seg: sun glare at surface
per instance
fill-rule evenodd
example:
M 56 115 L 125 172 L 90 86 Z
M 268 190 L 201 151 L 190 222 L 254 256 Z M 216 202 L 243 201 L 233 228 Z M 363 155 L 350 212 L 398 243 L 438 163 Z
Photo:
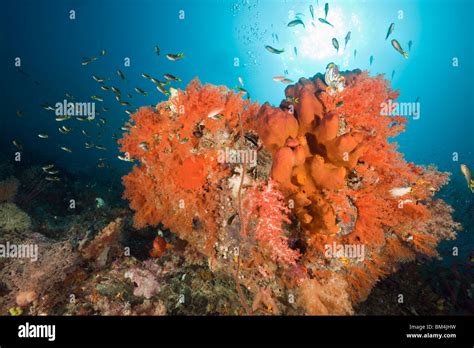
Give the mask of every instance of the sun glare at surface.
M 344 49 L 345 38 L 349 30 L 355 31 L 360 31 L 360 22 L 355 14 L 350 14 L 344 13 L 340 7 L 336 7 L 331 9 L 330 13 L 326 20 L 334 26 L 334 27 L 319 21 L 318 18 L 324 18 L 324 11 L 320 8 L 315 14 L 315 20 L 307 23 L 305 29 L 301 28 L 297 34 L 298 38 L 298 44 L 302 58 L 317 60 L 323 60 L 350 55 L 350 51 Z M 339 44 L 339 51 L 334 47 L 332 42 L 332 38 L 336 38 Z

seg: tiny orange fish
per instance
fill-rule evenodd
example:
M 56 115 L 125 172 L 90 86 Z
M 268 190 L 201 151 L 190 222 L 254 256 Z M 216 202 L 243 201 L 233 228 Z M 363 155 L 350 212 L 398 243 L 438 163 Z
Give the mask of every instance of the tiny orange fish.
M 153 246 L 151 250 L 150 251 L 150 256 L 155 258 L 160 257 L 164 254 L 167 250 L 172 249 L 173 246 L 171 244 L 167 243 L 165 239 L 164 238 L 160 236 L 156 236 L 153 242 Z

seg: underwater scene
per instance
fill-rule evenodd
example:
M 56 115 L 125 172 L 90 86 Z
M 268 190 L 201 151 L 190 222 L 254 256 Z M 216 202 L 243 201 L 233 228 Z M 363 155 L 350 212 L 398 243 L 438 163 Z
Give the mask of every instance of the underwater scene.
M 278 0 L 9 0 L 2 3 L 1 21 L 2 110 L 0 125 L 0 311 L 2 316 L 257 315 L 403 315 L 474 315 L 474 123 L 472 1 Z

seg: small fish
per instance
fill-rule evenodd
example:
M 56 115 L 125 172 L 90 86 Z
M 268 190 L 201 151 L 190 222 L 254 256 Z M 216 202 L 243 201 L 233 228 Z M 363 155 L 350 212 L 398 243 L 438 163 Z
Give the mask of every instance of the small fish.
M 287 26 L 289 27 L 293 27 L 298 25 L 302 25 L 305 29 L 305 25 L 304 23 L 301 19 L 297 18 L 298 19 L 295 19 L 289 22 Z
M 238 79 L 239 82 L 242 87 L 244 87 L 244 83 L 242 77 L 239 76 Z
M 397 198 L 405 195 L 411 192 L 413 188 L 409 187 L 400 187 L 398 188 L 393 188 L 389 190 L 389 191 L 392 196 L 392 197 Z
M 265 47 L 270 53 L 279 54 L 283 53 L 284 51 L 284 49 L 277 49 L 271 46 L 267 45 Z
M 48 170 L 44 170 L 45 173 L 46 171 L 46 173 L 51 175 L 55 175 L 59 173 L 59 170 L 54 170 L 52 171 Z
M 372 54 L 369 59 L 369 63 L 371 66 L 374 60 L 374 58 Z
M 107 108 L 108 107 L 102 106 L 101 110 L 104 112 L 108 112 L 110 110 Z
M 474 181 L 472 178 L 471 170 L 470 169 L 467 165 L 463 164 L 461 164 L 460 169 L 465 178 L 469 189 L 474 193 Z
M 60 181 L 60 178 L 56 176 L 47 176 L 44 178 L 48 181 L 56 182 Z
M 156 84 L 163 85 L 165 84 L 163 83 L 157 79 L 152 77 L 151 76 L 150 81 Z
M 296 47 L 294 47 L 294 52 L 296 57 L 298 54 L 298 52 Z
M 117 71 L 118 76 L 123 80 L 126 80 L 125 76 L 121 70 L 119 68 Z
M 285 78 L 281 80 L 281 83 L 285 84 L 289 84 L 294 82 L 293 80 L 286 78 Z
M 120 89 L 119 89 L 116 87 L 112 86 L 111 89 L 115 94 L 120 95 L 121 93 Z
M 170 74 L 166 74 L 163 76 L 166 80 L 171 81 L 176 81 L 181 82 L 181 79 Z
M 100 77 L 96 75 L 92 75 L 92 77 L 95 81 L 99 83 L 103 83 L 105 80 L 105 79 Z
M 95 148 L 101 150 L 105 151 L 108 149 L 104 146 L 100 145 L 95 145 Z
M 329 26 L 334 27 L 332 24 L 325 19 L 321 18 L 318 18 L 319 21 L 324 24 L 331 25 Z
M 351 38 L 351 31 L 350 31 L 346 34 L 345 38 L 345 42 L 344 51 L 345 49 L 347 45 L 347 44 Z
M 392 46 L 396 49 L 395 50 L 404 56 L 404 58 L 408 59 L 409 57 L 407 53 L 403 50 L 400 44 L 396 39 L 392 39 L 391 42 Z
M 133 112 L 132 111 L 127 109 L 126 111 L 125 109 L 125 113 L 126 113 L 131 116 L 132 114 L 133 116 Z
M 93 95 L 92 94 L 91 99 L 101 102 L 103 102 L 103 98 L 99 96 L 95 95 Z
M 184 58 L 184 53 L 180 53 L 176 54 L 168 54 L 167 53 L 166 58 L 172 61 L 176 61 Z
M 49 138 L 48 134 L 41 133 L 37 135 L 39 136 L 37 137 L 44 139 L 45 139 Z
M 216 108 L 210 111 L 207 116 L 209 118 L 216 120 L 216 115 L 217 116 L 222 116 L 218 118 L 217 119 L 218 120 L 220 119 L 224 116 L 221 114 L 224 109 L 223 107 L 218 107 L 220 108 Z
M 107 53 L 105 49 L 102 49 L 100 53 L 101 56 L 105 56 Z
M 243 94 L 248 94 L 248 91 L 245 89 L 239 86 L 236 86 L 236 89 L 239 90 L 239 91 L 245 93 Z
M 391 75 L 391 79 L 392 81 L 395 75 L 395 70 L 393 70 Z
M 94 57 L 92 58 L 83 60 L 80 64 L 84 66 L 89 64 L 97 60 L 99 58 Z
M 81 130 L 81 133 L 85 136 L 89 136 L 88 132 L 85 130 Z
M 155 46 L 155 52 L 159 57 L 160 53 L 160 49 L 159 46 Z
M 61 149 L 66 152 L 71 153 L 72 153 L 72 150 L 69 148 L 64 146 L 60 146 Z
M 23 148 L 23 147 L 20 143 L 15 140 L 12 141 L 12 142 L 15 147 L 19 150 L 22 150 Z
M 93 148 L 94 146 L 94 144 L 90 142 L 85 142 L 85 148 L 88 149 Z
M 393 23 L 391 23 L 387 31 L 385 39 L 386 41 L 388 38 L 394 30 L 394 28 L 395 24 Z
M 357 49 L 355 49 L 354 52 L 354 60 L 356 58 L 357 54 Z
M 298 104 L 299 102 L 299 98 L 297 97 L 292 96 L 288 96 L 286 99 L 287 101 L 291 103 Z
M 103 85 L 99 87 L 101 88 L 101 89 L 105 91 L 109 91 L 110 89 L 110 87 Z
M 63 127 L 59 127 L 58 130 L 63 134 L 67 134 L 71 132 L 72 128 L 71 127 L 61 126 Z
M 280 76 L 276 76 L 271 79 L 274 81 L 281 81 L 286 78 L 284 77 L 286 76 L 281 75 Z
M 125 156 L 118 155 L 117 158 L 122 161 L 128 162 L 132 162 L 134 161 Z
M 412 44 L 412 40 L 410 40 L 409 39 L 408 44 L 409 51 L 411 51 Z
M 127 96 L 129 98 L 133 98 L 133 95 L 130 93 L 128 93 Z
M 29 74 L 23 70 L 22 69 L 18 69 L 19 72 L 23 75 L 28 77 L 31 75 Z
M 329 8 L 329 4 L 327 3 L 325 3 L 324 12 L 325 10 L 325 19 L 326 19 L 328 14 Z
M 148 146 L 147 142 L 141 142 L 139 145 L 140 148 L 146 152 L 148 152 L 149 149 Z
M 142 73 L 142 77 L 147 79 L 151 79 L 151 76 L 145 73 Z
M 120 104 L 121 101 L 121 96 L 120 95 L 116 95 L 115 98 Z
M 61 122 L 67 120 L 71 118 L 71 116 L 64 115 L 60 115 L 56 117 L 55 120 L 59 122 Z
M 41 107 L 45 110 L 50 111 L 54 111 L 55 109 L 52 105 L 47 103 L 43 103 L 42 105 L 41 103 Z
M 53 164 L 48 164 L 50 165 L 46 165 L 41 168 L 43 169 L 41 170 L 46 171 L 53 168 L 55 165 Z
M 313 20 L 314 20 L 314 9 L 312 4 L 310 4 L 309 7 L 310 13 Z
M 158 84 L 156 87 L 158 91 L 159 91 L 167 96 L 171 95 L 170 94 L 161 84 Z
M 336 50 L 338 53 L 339 48 L 339 44 L 337 39 L 335 38 L 333 38 L 332 41 L 333 46 Z
M 106 123 L 107 122 L 105 118 L 101 117 L 100 119 L 99 117 L 99 122 L 100 122 L 105 125 Z
M 215 114 L 217 115 L 209 116 L 207 117 L 211 119 L 217 121 L 221 120 L 224 116 L 223 114 Z
M 119 101 L 120 105 L 125 106 L 132 106 L 131 103 L 130 103 L 126 101 L 120 101 L 120 103 Z

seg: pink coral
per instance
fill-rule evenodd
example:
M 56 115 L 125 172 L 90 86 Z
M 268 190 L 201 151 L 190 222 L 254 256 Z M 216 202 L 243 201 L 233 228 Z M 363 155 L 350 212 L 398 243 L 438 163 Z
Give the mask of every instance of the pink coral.
M 288 207 L 284 204 L 282 193 L 276 189 L 275 183 L 271 180 L 267 184 L 261 183 L 250 188 L 247 193 L 245 205 L 246 211 L 246 222 L 254 218 L 257 222 L 253 228 L 255 232 L 255 238 L 263 249 L 267 250 L 273 260 L 284 265 L 294 265 L 299 255 L 298 251 L 290 249 L 288 245 L 288 238 L 284 235 L 283 226 L 284 223 L 292 223 L 286 215 L 289 211 Z

